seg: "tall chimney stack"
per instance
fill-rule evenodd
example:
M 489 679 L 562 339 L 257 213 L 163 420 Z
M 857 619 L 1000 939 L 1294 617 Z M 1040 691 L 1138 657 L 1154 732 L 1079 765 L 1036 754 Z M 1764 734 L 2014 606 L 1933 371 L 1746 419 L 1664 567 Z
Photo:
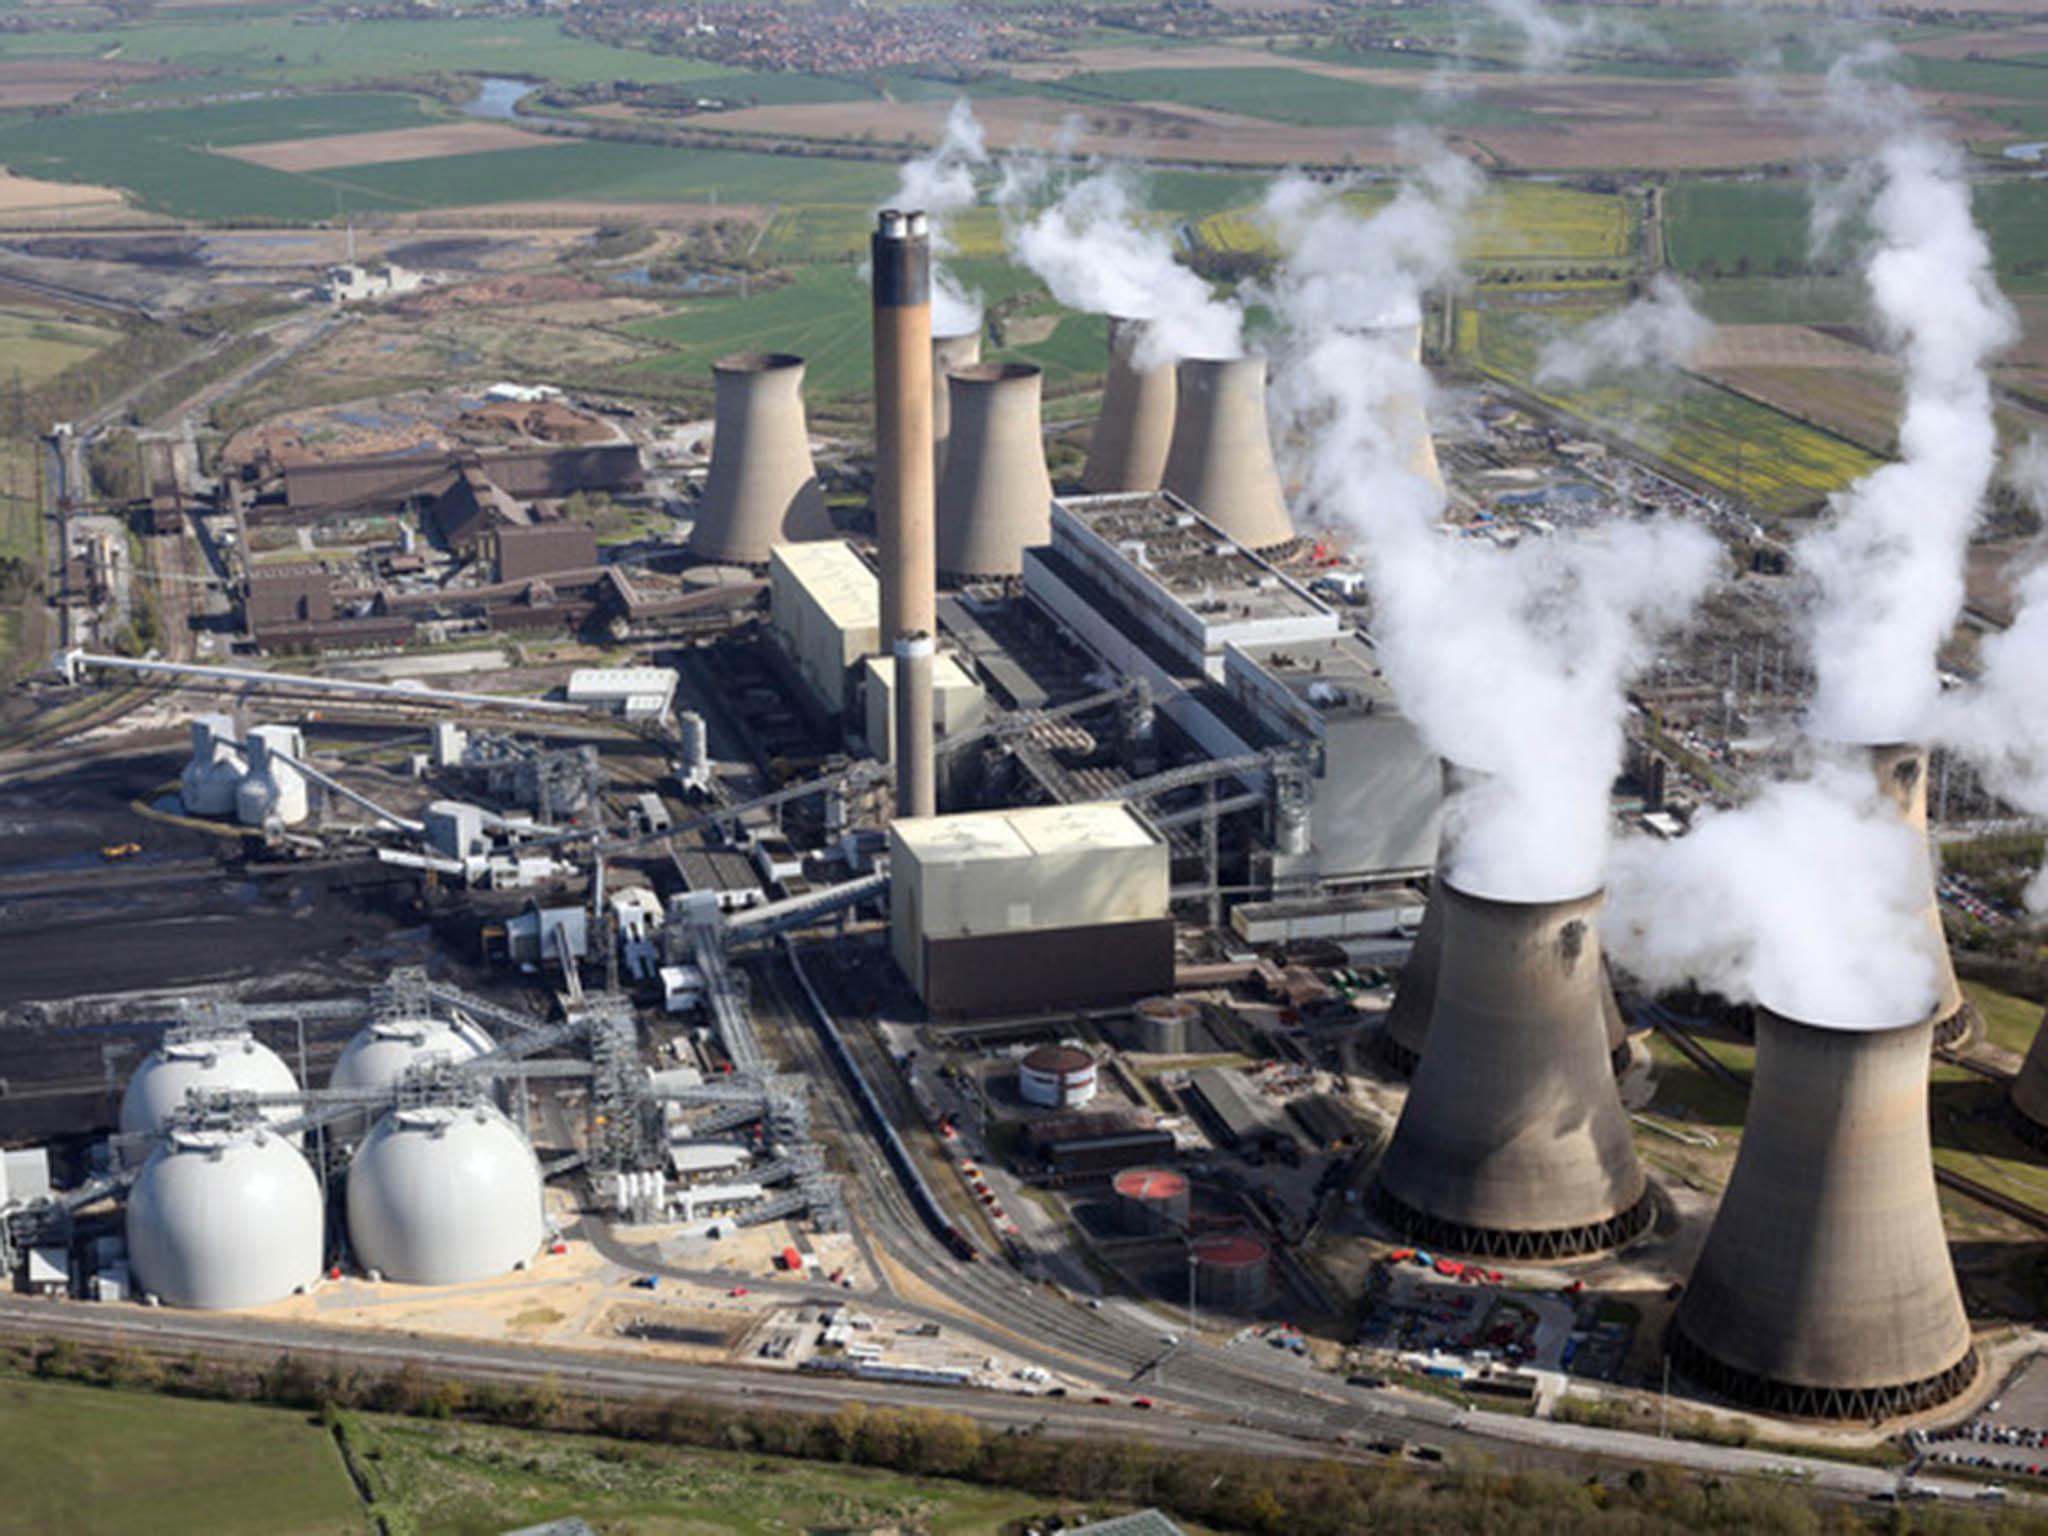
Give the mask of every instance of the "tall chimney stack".
M 697 520 L 687 545 L 691 552 L 711 561 L 757 566 L 766 565 L 773 544 L 828 537 L 833 530 L 809 447 L 802 394 L 803 358 L 779 353 L 740 353 L 715 361 L 715 419 L 712 457 Z
M 952 579 L 1020 577 L 1024 548 L 1049 543 L 1052 486 L 1045 458 L 1041 414 L 1041 370 L 1030 364 L 997 362 L 956 369 L 949 380 L 955 429 L 940 486 L 937 566 Z
M 1666 1338 L 1671 1361 L 1698 1384 L 1724 1397 L 1776 1414 L 1867 1420 L 1920 1411 L 1956 1396 L 1979 1368 L 1946 1240 L 1931 1155 L 1927 1063 L 1933 1026 L 1929 1019 L 1894 1027 L 1828 1027 L 1787 1017 L 1766 1006 L 1758 1009 L 1753 1085 L 1735 1166 Z
M 1101 409 L 1080 479 L 1084 489 L 1093 494 L 1154 491 L 1160 488 L 1173 433 L 1178 393 L 1175 366 L 1168 362 L 1140 371 L 1134 358 L 1148 330 L 1148 321 L 1112 316 L 1109 321 L 1109 363 Z
M 954 370 L 975 365 L 981 361 L 982 335 L 979 327 L 972 331 L 951 335 L 936 336 L 933 341 L 933 404 L 935 485 L 943 483 L 944 469 L 951 428 L 950 377 Z
M 1272 449 L 1265 402 L 1266 362 L 1262 356 L 1191 358 L 1177 364 L 1177 409 L 1161 483 L 1244 547 L 1256 551 L 1275 550 L 1293 541 L 1295 534 L 1284 500 Z
M 880 571 L 880 640 L 895 655 L 900 640 L 915 636 L 929 648 L 936 633 L 935 459 L 930 249 L 926 215 L 921 211 L 883 210 L 871 242 L 876 420 L 876 501 Z M 897 718 L 896 777 L 898 814 L 933 814 L 931 664 L 918 668 L 914 654 L 910 667 L 899 664 L 895 684 Z
M 1373 1198 L 1384 1218 L 1422 1245 L 1516 1260 L 1561 1258 L 1618 1246 L 1640 1232 L 1656 1214 L 1609 1063 L 1602 997 L 1606 982 L 1595 921 L 1602 894 L 1548 902 L 1479 898 L 1442 879 L 1441 958 L 1428 1036 L 1404 1110 L 1377 1171 Z

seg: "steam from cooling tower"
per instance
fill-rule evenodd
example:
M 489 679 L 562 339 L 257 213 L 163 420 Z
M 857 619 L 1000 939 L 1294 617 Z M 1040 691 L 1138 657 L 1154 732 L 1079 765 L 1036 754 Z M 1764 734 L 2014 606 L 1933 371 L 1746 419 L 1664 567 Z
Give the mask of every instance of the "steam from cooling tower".
M 1216 296 L 1207 280 L 1175 259 L 1171 226 L 1149 217 L 1137 171 L 1115 164 L 1067 183 L 1052 202 L 1031 215 L 1026 209 L 1051 178 L 1046 164 L 1020 162 L 1009 170 L 1000 195 L 1007 245 L 1012 258 L 1037 275 L 1060 303 L 1071 309 L 1147 322 L 1131 360 L 1141 372 L 1189 357 L 1232 357 L 1243 352 L 1243 315 L 1238 303 Z
M 1875 318 L 1886 341 L 1904 365 L 1904 411 L 1898 434 L 1900 456 L 1837 496 L 1833 524 L 1801 541 L 1797 559 L 1819 585 L 1811 635 L 1818 683 L 1810 721 L 1817 734 L 1836 740 L 1871 742 L 1919 739 L 1939 696 L 1936 654 L 1961 609 L 1965 549 L 1992 474 L 1997 446 L 1987 360 L 2017 335 L 2013 313 L 1996 286 L 1989 242 L 1971 217 L 1971 191 L 1963 156 L 1920 121 L 1903 91 L 1880 91 L 1856 73 L 1861 57 L 1839 61 L 1827 79 L 1831 106 L 1862 128 L 1899 123 L 1865 167 L 1877 187 L 1869 218 L 1876 242 L 1864 268 Z
M 1537 901 L 1579 897 L 1600 886 L 1608 843 L 1609 790 L 1623 756 L 1624 683 L 1704 590 L 1718 555 L 1712 539 L 1693 526 L 1663 521 L 1619 521 L 1598 532 L 1529 539 L 1509 550 L 1444 536 L 1442 488 L 1408 471 L 1412 460 L 1390 436 L 1385 402 L 1404 393 L 1426 398 L 1428 382 L 1397 326 L 1374 323 L 1382 317 L 1419 316 L 1424 291 L 1455 273 L 1461 217 L 1480 181 L 1470 166 L 1439 149 L 1374 216 L 1361 217 L 1320 188 L 1292 180 L 1270 194 L 1266 208 L 1280 235 L 1284 262 L 1264 300 L 1286 330 L 1278 399 L 1312 511 L 1359 534 L 1367 557 L 1378 657 L 1404 708 L 1438 754 L 1486 776 L 1454 799 L 1451 877 L 1462 890 L 1499 899 Z
M 1548 342 L 1540 355 L 1535 378 L 1539 385 L 1581 386 L 1600 374 L 1652 368 L 1671 368 L 1687 366 L 1712 336 L 1713 324 L 1697 311 L 1683 285 L 1668 272 L 1655 275 L 1647 292 L 1619 310 L 1609 312 Z
M 928 217 L 932 252 L 933 334 L 952 337 L 980 329 L 983 307 L 980 295 L 967 289 L 946 267 L 944 258 L 958 253 L 950 237 L 951 220 L 977 203 L 976 169 L 990 163 L 984 133 L 968 99 L 962 96 L 950 109 L 943 138 L 931 151 L 901 165 L 897 187 L 885 207 L 923 210 Z
M 1882 800 L 1866 766 L 1824 758 L 1806 780 L 1773 784 L 1737 811 L 1703 814 L 1688 835 L 1668 844 L 1645 838 L 1624 839 L 1614 851 L 1603 935 L 1611 956 L 1656 991 L 1695 983 L 1733 999 L 1764 1002 L 1773 1010 L 1823 1025 L 1851 1028 L 1889 1027 L 1925 1016 L 1937 1003 L 1942 965 L 1927 918 L 1927 854 L 1920 834 Z

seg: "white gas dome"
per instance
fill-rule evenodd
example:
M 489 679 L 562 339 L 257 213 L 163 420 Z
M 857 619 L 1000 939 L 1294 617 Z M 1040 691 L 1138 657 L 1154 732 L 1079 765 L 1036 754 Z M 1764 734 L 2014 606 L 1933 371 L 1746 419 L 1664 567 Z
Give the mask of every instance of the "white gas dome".
M 172 1112 L 181 1106 L 192 1088 L 266 1093 L 293 1093 L 300 1087 L 289 1068 L 275 1053 L 246 1033 L 165 1042 L 138 1067 L 124 1091 L 119 1120 L 122 1135 L 152 1135 L 162 1131 Z M 275 1123 L 294 1118 L 301 1112 L 294 1106 L 267 1106 L 262 1112 L 265 1119 Z
M 266 1130 L 173 1132 L 158 1144 L 128 1194 L 125 1234 L 138 1289 L 172 1306 L 221 1309 L 255 1306 L 280 1299 L 317 1280 L 323 1257 L 324 1210 L 320 1183 L 303 1156 L 287 1141 Z
M 379 1118 L 350 1163 L 346 1194 L 349 1236 L 359 1264 L 390 1279 L 421 1284 L 461 1283 L 503 1273 L 530 1259 L 542 1243 L 544 1228 L 542 1175 L 532 1149 L 511 1122 L 493 1106 L 478 1105 L 397 1109 Z

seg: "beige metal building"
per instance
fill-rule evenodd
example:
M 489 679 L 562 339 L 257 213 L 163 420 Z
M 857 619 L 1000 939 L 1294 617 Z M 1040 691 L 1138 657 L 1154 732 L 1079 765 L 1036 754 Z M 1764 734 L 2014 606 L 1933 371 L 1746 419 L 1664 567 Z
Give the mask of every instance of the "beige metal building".
M 1167 847 L 1162 837 L 1128 806 L 1112 801 L 897 820 L 891 827 L 891 943 L 897 962 L 934 1016 L 986 1014 L 1113 1002 L 1170 990 L 1173 970 Z
M 877 577 L 845 541 L 826 541 L 777 545 L 769 552 L 772 626 L 813 698 L 828 717 L 843 717 L 848 705 L 853 668 L 879 650 L 880 599 Z
M 933 670 L 934 722 L 937 735 L 942 738 L 975 728 L 986 717 L 986 694 L 981 684 L 950 655 L 942 652 L 935 658 Z M 865 716 L 865 736 L 871 755 L 885 764 L 893 759 L 895 739 L 894 657 L 870 656 L 862 669 Z

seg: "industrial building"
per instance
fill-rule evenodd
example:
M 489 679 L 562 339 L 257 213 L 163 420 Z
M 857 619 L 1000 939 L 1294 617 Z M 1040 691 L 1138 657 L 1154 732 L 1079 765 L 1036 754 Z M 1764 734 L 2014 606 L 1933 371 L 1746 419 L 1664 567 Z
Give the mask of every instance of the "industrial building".
M 1291 1135 L 1279 1117 L 1276 1107 L 1253 1089 L 1241 1073 L 1226 1067 L 1203 1067 L 1190 1074 L 1188 1090 L 1192 1105 L 1219 1145 L 1242 1153 L 1263 1154 L 1291 1140 Z
M 987 718 L 987 695 L 980 682 L 949 653 L 936 655 L 931 672 L 932 718 L 934 733 L 941 739 L 973 731 Z M 869 656 L 860 668 L 865 717 L 865 741 L 871 755 L 884 764 L 894 760 L 896 709 L 894 689 L 896 663 L 894 657 Z
M 890 827 L 890 935 L 895 960 L 933 1016 L 1010 1012 L 1153 994 L 1171 985 L 1172 925 L 1168 912 L 1167 850 L 1162 837 L 1128 806 L 1108 802 L 895 820 Z
M 1925 1409 L 1952 1398 L 1975 1379 L 1978 1363 L 1943 1229 L 1930 1143 L 1927 1062 L 1934 1021 L 1871 1027 L 1855 1021 L 1832 1025 L 1794 1020 L 1764 1007 L 1758 1011 L 1754 1082 L 1737 1162 L 1670 1329 L 1674 1365 L 1706 1389 L 1749 1406 L 1798 1416 L 1872 1420 Z
M 811 543 L 778 545 L 769 551 L 771 624 L 814 708 L 829 722 L 848 719 L 861 660 L 880 653 L 880 586 L 875 574 L 845 541 L 823 540 Z
M 1434 1248 L 1506 1258 L 1556 1258 L 1618 1246 L 1644 1229 L 1655 1211 L 1611 1070 L 1602 995 L 1607 983 L 1596 928 L 1599 894 L 1558 902 L 1509 902 L 1474 896 L 1442 880 L 1443 934 L 1429 1038 L 1397 1127 L 1377 1170 L 1373 1196 L 1383 1216 L 1409 1238 Z

